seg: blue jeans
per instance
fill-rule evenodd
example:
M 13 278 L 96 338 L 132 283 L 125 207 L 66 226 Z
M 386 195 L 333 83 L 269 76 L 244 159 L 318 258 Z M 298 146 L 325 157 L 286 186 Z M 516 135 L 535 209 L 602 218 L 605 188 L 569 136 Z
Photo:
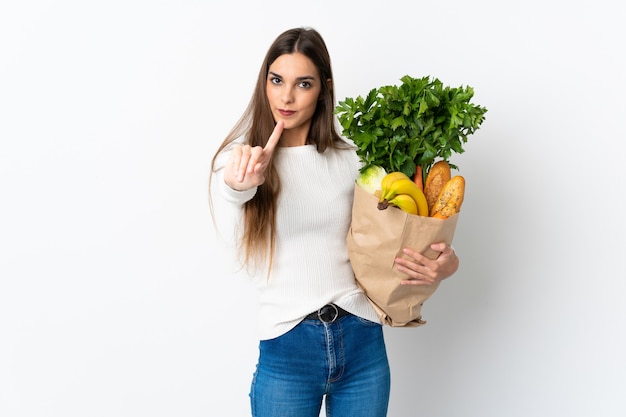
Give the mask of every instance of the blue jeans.
M 304 320 L 288 333 L 274 339 L 261 341 L 259 359 L 252 383 L 250 397 L 253 417 L 318 417 L 324 395 L 326 399 L 326 417 L 386 417 L 390 391 L 390 370 L 381 325 L 349 314 L 329 324 L 316 320 Z

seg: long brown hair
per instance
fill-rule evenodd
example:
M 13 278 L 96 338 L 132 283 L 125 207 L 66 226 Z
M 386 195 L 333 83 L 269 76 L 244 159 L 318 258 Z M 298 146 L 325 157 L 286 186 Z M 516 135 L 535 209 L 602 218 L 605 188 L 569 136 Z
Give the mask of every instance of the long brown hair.
M 293 28 L 284 32 L 277 37 L 268 50 L 259 72 L 255 88 L 246 110 L 219 147 L 212 160 L 209 184 L 209 196 L 211 196 L 211 178 L 213 174 L 217 157 L 227 146 L 237 139 L 243 137 L 246 144 L 253 146 L 265 146 L 275 126 L 266 93 L 266 82 L 270 66 L 279 56 L 298 52 L 308 57 L 317 68 L 321 81 L 320 95 L 312 121 L 307 143 L 316 145 L 318 153 L 324 152 L 328 147 L 335 148 L 341 147 L 345 143 L 336 130 L 334 115 L 335 98 L 332 83 L 332 73 L 330 56 L 323 38 L 317 31 L 311 28 Z M 254 197 L 243 205 L 243 228 L 239 243 L 243 264 L 249 267 L 256 266 L 268 261 L 268 272 L 271 267 L 274 253 L 277 196 L 280 191 L 280 181 L 275 166 L 270 162 L 267 168 L 264 183 L 259 186 Z

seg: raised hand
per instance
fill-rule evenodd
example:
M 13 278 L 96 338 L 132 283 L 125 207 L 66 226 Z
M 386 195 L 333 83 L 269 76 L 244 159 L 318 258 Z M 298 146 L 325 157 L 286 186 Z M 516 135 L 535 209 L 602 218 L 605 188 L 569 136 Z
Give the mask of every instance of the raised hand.
M 224 179 L 227 185 L 233 189 L 241 191 L 250 189 L 258 186 L 264 183 L 265 179 L 265 171 L 270 161 L 281 136 L 284 125 L 284 121 L 279 121 L 276 125 L 268 141 L 264 147 L 258 146 L 242 145 L 237 147 L 232 150 L 225 172 Z

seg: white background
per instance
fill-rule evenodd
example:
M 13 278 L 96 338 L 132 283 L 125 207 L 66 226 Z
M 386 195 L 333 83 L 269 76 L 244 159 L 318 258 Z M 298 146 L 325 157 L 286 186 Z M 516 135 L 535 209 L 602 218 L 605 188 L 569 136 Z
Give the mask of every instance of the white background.
M 217 236 L 208 210 L 207 179 L 211 154 L 247 105 L 264 53 L 278 33 L 293 26 L 314 26 L 325 37 L 333 59 L 337 100 L 367 93 L 372 87 L 397 83 L 402 75 L 433 76 L 452 86 L 471 85 L 476 93 L 473 101 L 489 108 L 483 126 L 467 141 L 466 152 L 453 158 L 469 184 L 454 243 L 462 262 L 460 268 L 423 307 L 427 325 L 416 329 L 385 328 L 392 369 L 391 416 L 487 417 L 518 416 L 623 417 L 626 413 L 626 353 L 623 192 L 625 176 L 623 167 L 626 69 L 623 59 L 624 6 L 615 1 L 394 1 L 224 2 L 218 8 L 207 1 L 4 1 L 0 13 L 0 416 L 103 417 L 248 416 L 247 394 L 257 354 L 252 290 L 234 268 L 233 249 Z M 221 212 L 220 223 L 228 231 L 229 213 Z

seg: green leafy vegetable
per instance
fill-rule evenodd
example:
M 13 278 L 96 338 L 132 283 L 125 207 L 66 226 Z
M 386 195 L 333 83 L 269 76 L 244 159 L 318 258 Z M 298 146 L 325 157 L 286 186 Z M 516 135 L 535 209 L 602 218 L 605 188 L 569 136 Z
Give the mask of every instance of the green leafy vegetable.
M 362 171 L 367 170 L 371 166 L 381 166 L 388 172 L 400 171 L 412 178 L 418 165 L 422 168 L 424 179 L 435 161 L 441 159 L 448 161 L 453 152 L 464 153 L 463 144 L 467 142 L 468 136 L 476 131 L 485 119 L 486 108 L 470 103 L 475 91 L 470 86 L 453 88 L 445 85 L 438 79 L 429 77 L 415 78 L 407 75 L 401 78 L 402 83 L 398 86 L 388 86 L 372 89 L 366 97 L 347 98 L 339 102 L 335 112 L 343 130 L 343 135 L 353 141 L 357 147 L 357 153 L 364 165 Z

